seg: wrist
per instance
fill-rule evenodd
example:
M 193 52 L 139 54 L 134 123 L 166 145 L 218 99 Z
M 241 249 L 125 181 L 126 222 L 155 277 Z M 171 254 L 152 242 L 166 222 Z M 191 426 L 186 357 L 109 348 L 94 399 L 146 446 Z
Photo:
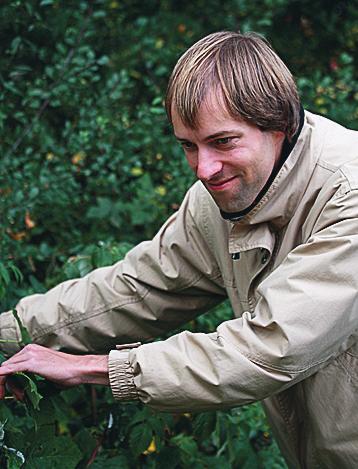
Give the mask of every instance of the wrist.
M 81 380 L 83 383 L 90 384 L 109 385 L 108 359 L 108 355 L 88 355 L 81 357 L 82 361 L 81 372 Z

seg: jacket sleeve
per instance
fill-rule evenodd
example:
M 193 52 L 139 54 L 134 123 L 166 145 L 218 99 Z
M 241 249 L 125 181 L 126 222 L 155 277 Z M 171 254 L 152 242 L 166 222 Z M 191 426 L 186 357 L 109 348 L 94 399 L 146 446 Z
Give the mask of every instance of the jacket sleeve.
M 358 319 L 358 276 L 356 270 L 358 263 L 358 190 L 340 191 L 327 203 L 314 223 L 306 241 L 291 251 L 285 259 L 258 287 L 259 299 L 253 315 L 246 311 L 240 318 L 224 322 L 211 334 L 183 332 L 164 341 L 146 344 L 128 353 L 128 358 L 123 361 L 114 351 L 110 357 L 110 379 L 117 398 L 122 399 L 126 393 L 118 384 L 118 367 L 126 376 L 127 390 L 136 392 L 139 399 L 157 409 L 167 411 L 196 411 L 242 405 L 263 398 L 280 391 L 303 379 L 318 370 L 357 341 Z
M 197 216 L 197 184 L 188 193 L 178 212 L 167 221 L 152 241 L 143 242 L 128 253 L 124 260 L 110 267 L 97 269 L 83 278 L 64 282 L 44 294 L 32 295 L 21 300 L 17 306 L 19 316 L 35 342 L 52 348 L 69 352 L 107 352 L 117 344 L 140 340 L 152 339 L 181 325 L 225 299 L 226 295 L 221 283 L 220 272 L 201 233 L 197 229 L 194 220 Z M 0 314 L 1 339 L 19 340 L 19 331 L 11 312 Z M 1 343 L 2 348 L 10 353 L 17 350 L 19 346 Z

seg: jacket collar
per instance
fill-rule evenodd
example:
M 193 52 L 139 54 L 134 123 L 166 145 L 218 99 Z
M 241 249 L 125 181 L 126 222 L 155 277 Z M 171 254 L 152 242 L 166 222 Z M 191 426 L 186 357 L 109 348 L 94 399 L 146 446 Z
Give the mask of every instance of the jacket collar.
M 229 252 L 232 254 L 249 250 L 258 247 L 266 249 L 271 252 L 275 243 L 275 233 L 282 229 L 292 217 L 309 184 L 310 178 L 319 156 L 319 149 L 312 141 L 312 131 L 314 124 L 309 112 L 305 111 L 303 127 L 288 157 L 284 162 L 266 192 L 252 210 L 237 221 L 230 220 L 231 227 L 229 231 Z
M 257 203 L 250 211 L 237 221 L 231 220 L 236 225 L 255 225 L 261 223 L 270 223 L 273 230 L 278 230 L 285 226 L 291 218 L 309 183 L 310 177 L 318 157 L 318 152 L 312 148 L 311 137 L 313 125 L 310 113 L 304 111 L 304 121 L 302 129 L 293 148 L 264 194 Z
M 233 213 L 225 212 L 220 209 L 221 216 L 226 220 L 234 221 L 238 221 L 243 218 L 256 207 L 269 189 L 272 183 L 282 167 L 288 157 L 296 144 L 299 136 L 302 130 L 304 123 L 304 110 L 302 106 L 300 108 L 300 120 L 298 129 L 290 142 L 286 137 L 283 143 L 280 158 L 279 165 L 274 168 L 270 176 L 265 185 L 256 198 L 252 204 L 248 207 L 241 211 Z

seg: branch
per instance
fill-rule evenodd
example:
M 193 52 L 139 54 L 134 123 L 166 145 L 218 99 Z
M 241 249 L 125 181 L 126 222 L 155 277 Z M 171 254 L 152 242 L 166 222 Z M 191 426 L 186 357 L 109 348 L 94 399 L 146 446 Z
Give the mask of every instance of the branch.
M 90 3 L 85 21 L 83 23 L 75 44 L 68 54 L 66 58 L 62 69 L 58 77 L 49 89 L 50 95 L 52 91 L 61 81 L 66 71 L 71 63 L 74 56 L 80 45 L 87 28 L 89 20 L 93 13 L 93 7 Z M 10 157 L 14 151 L 16 151 L 28 134 L 32 131 L 35 124 L 40 118 L 50 102 L 50 96 L 43 101 L 43 102 L 40 108 L 36 113 L 30 124 L 25 128 L 23 132 L 12 146 L 5 156 L 6 159 Z

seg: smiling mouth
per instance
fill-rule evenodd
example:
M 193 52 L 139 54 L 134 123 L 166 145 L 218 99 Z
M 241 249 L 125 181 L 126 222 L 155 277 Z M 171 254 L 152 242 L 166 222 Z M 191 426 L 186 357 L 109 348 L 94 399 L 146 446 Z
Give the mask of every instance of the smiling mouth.
M 214 191 L 218 191 L 223 190 L 228 188 L 233 180 L 236 179 L 236 175 L 232 177 L 222 181 L 216 182 L 210 182 L 212 183 L 206 182 L 205 184 L 208 189 Z

